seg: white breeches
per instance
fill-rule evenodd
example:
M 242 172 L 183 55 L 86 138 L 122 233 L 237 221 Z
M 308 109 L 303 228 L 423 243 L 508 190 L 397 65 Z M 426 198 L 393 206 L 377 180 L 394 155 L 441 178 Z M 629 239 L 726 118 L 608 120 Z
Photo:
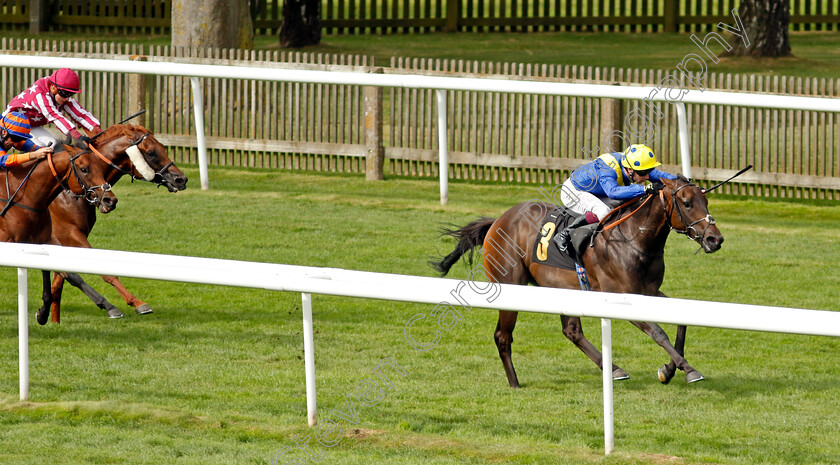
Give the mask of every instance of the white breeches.
M 603 219 L 609 213 L 610 209 L 607 205 L 596 196 L 588 192 L 578 190 L 573 184 L 570 178 L 562 184 L 561 193 L 561 200 L 566 207 L 577 213 L 582 214 L 588 211 L 596 215 L 599 219 Z
M 57 129 L 45 126 L 31 128 L 31 134 L 33 138 L 33 142 L 39 146 L 44 147 L 51 147 L 56 151 L 63 151 L 63 144 L 69 144 L 72 142 L 69 136 L 63 134 Z

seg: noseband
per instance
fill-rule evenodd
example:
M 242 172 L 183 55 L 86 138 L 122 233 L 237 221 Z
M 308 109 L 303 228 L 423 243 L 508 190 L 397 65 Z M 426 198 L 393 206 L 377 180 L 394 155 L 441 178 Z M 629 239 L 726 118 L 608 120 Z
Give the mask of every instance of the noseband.
M 708 227 L 715 224 L 715 221 L 711 215 L 707 213 L 704 217 L 690 223 L 686 220 L 678 204 L 677 193 L 682 189 L 689 186 L 693 186 L 695 184 L 687 183 L 672 191 L 672 207 L 671 211 L 668 210 L 664 195 L 662 190 L 659 191 L 659 196 L 664 210 L 666 214 L 668 224 L 670 229 L 678 233 L 686 235 L 689 239 L 697 241 L 704 236 Z M 686 228 L 682 230 L 675 228 L 672 224 L 671 217 L 674 210 L 685 227 Z M 708 221 L 701 234 L 694 226 L 703 221 Z
M 158 171 L 154 172 L 145 160 L 143 153 L 138 146 L 151 134 L 147 132 L 142 135 L 138 140 L 134 141 L 126 148 L 125 152 L 128 157 L 131 164 L 131 169 L 127 171 L 116 165 L 99 152 L 95 147 L 89 144 L 89 149 L 101 159 L 119 172 L 130 177 L 132 182 L 138 179 L 152 183 L 159 187 L 162 185 L 170 186 L 170 183 L 164 178 L 163 174 L 175 163 L 171 160 Z M 137 161 L 147 164 L 144 168 L 139 168 L 132 157 L 132 153 L 137 153 L 142 158 Z M 150 173 L 144 175 L 144 171 L 149 171 Z
M 147 177 L 143 175 L 143 179 L 154 184 L 158 187 L 162 185 L 166 185 L 169 187 L 174 187 L 163 176 L 174 163 L 171 160 L 151 176 Z M 147 132 L 142 135 L 137 141 L 133 141 L 130 146 L 126 150 L 126 154 L 131 150 L 135 150 L 139 153 L 144 153 L 139 149 L 139 145 L 151 134 Z M 132 160 L 134 171 L 139 171 Z M 132 183 L 136 177 L 132 175 Z M 151 167 L 146 164 L 151 172 Z M 143 157 L 144 161 L 145 163 L 145 157 Z

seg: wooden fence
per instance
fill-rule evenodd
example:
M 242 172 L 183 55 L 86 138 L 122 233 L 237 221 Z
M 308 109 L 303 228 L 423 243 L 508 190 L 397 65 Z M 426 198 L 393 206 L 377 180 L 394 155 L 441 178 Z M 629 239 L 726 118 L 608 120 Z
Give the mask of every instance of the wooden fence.
M 721 21 L 731 23 L 731 10 L 738 7 L 740 0 L 441 0 L 321 0 L 321 13 L 323 33 L 395 33 L 441 31 L 560 31 L 691 32 L 707 30 Z M 45 24 L 44 30 L 65 30 L 90 32 L 169 33 L 172 0 L 3 0 L 0 4 L 0 28 L 30 29 L 32 14 Z M 840 30 L 840 0 L 791 0 L 791 31 Z M 255 31 L 259 34 L 275 34 L 281 24 L 283 0 L 252 0 L 257 13 L 254 19 Z
M 362 173 L 365 169 L 364 88 L 357 86 L 325 85 L 217 79 L 202 79 L 205 105 L 205 126 L 210 164 Z M 568 176 L 569 170 L 604 151 L 603 132 L 616 126 L 601 110 L 605 99 L 448 91 L 450 176 L 457 179 L 558 184 Z M 725 186 L 725 192 L 755 195 L 840 199 L 840 115 L 832 113 L 687 104 L 688 122 L 692 135 L 691 148 L 695 178 L 710 181 L 722 180 L 726 174 L 751 162 L 757 171 L 750 181 Z M 375 71 L 370 57 L 232 50 L 190 50 L 156 47 L 149 49 L 133 46 L 1 39 L 0 51 L 105 58 L 143 54 L 149 60 L 278 67 Z M 386 89 L 376 107 L 380 109 L 386 175 L 437 176 L 437 135 L 434 92 L 414 89 Z M 660 70 L 627 69 L 435 60 L 395 59 L 381 72 L 435 75 L 510 77 L 543 81 L 654 84 L 666 74 Z M 144 122 L 165 143 L 174 159 L 182 163 L 198 163 L 189 79 L 146 76 L 140 101 L 145 101 L 148 112 Z M 114 73 L 83 72 L 81 102 L 107 125 L 133 113 L 131 76 Z M 802 95 L 839 96 L 840 80 L 733 75 L 716 73 L 708 75 L 708 88 Z M 634 110 L 658 124 L 649 143 L 669 170 L 677 173 L 679 164 L 676 113 L 668 103 L 645 104 L 624 100 L 619 111 L 624 115 Z M 0 97 L 5 103 L 48 70 L 0 69 Z

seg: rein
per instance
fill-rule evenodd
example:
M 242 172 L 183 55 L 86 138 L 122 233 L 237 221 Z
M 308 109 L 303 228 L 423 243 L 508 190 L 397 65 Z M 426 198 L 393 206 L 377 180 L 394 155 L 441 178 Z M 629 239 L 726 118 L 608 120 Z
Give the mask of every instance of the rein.
M 41 160 L 37 160 L 33 165 L 21 183 L 12 195 L 10 195 L 8 199 L 0 199 L 0 201 L 5 201 L 6 205 L 0 212 L 0 217 L 4 217 L 7 211 L 13 206 L 17 206 L 37 213 L 41 213 L 44 211 L 15 202 L 14 199 L 16 197 L 20 190 L 29 179 L 31 175 Z M 7 196 L 10 192 L 9 177 L 7 172 L 6 179 Z
M 647 195 L 638 207 L 637 207 L 628 214 L 605 226 L 606 221 L 623 209 L 631 205 L 637 201 L 637 199 L 633 199 L 611 210 L 599 224 L 592 236 L 590 240 L 590 247 L 594 245 L 595 238 L 599 232 L 604 232 L 614 228 L 617 228 L 618 233 L 622 236 L 627 244 L 642 255 L 649 256 L 658 256 L 656 255 L 652 255 L 636 247 L 631 240 L 627 238 L 618 226 L 630 218 L 646 205 L 653 197 L 653 195 Z
M 641 204 L 634 210 L 627 215 L 606 226 L 603 227 L 601 231 L 607 231 L 619 225 L 630 218 L 637 212 L 650 200 L 651 200 L 652 196 L 647 196 Z M 633 199 L 612 210 L 601 222 L 602 224 L 605 223 L 606 219 L 612 216 L 614 212 L 616 212 L 633 203 L 636 199 Z

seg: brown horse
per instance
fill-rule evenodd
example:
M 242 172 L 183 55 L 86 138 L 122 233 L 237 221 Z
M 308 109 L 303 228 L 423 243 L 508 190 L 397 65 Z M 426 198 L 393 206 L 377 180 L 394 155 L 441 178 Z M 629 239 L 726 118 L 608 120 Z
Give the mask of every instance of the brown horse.
M 592 246 L 581 251 L 582 262 L 578 260 L 586 269 L 592 290 L 617 293 L 629 293 L 665 297 L 659 290 L 664 276 L 664 248 L 669 233 L 672 229 L 698 242 L 708 254 L 721 248 L 723 238 L 708 210 L 707 199 L 700 188 L 681 177 L 676 180 L 665 180 L 659 194 L 644 195 L 613 211 L 599 226 L 602 230 L 596 235 Z M 459 229 L 445 232 L 459 240 L 456 249 L 442 260 L 430 263 L 444 275 L 467 251 L 471 262 L 473 248 L 482 245 L 484 271 L 492 282 L 526 285 L 530 283 L 542 286 L 573 289 L 580 288 L 576 271 L 547 266 L 532 261 L 535 237 L 541 227 L 536 225 L 553 206 L 538 202 L 526 202 L 510 209 L 497 219 L 481 218 Z M 658 370 L 661 383 L 669 383 L 677 367 L 686 373 L 686 381 L 692 382 L 704 379 L 701 373 L 690 366 L 684 357 L 685 326 L 679 326 L 675 343 L 671 345 L 667 335 L 656 323 L 631 322 L 647 334 L 666 350 L 672 361 Z M 520 387 L 511 359 L 512 336 L 518 312 L 501 310 L 495 333 L 495 340 L 510 386 Z M 561 316 L 564 334 L 598 366 L 602 368 L 602 354 L 585 338 L 579 317 Z M 613 365 L 613 379 L 626 379 L 630 376 L 617 365 Z
M 0 202 L 5 207 L 0 218 L 0 241 L 30 243 L 56 243 L 51 238 L 52 224 L 48 209 L 49 204 L 64 190 L 88 203 L 97 207 L 104 213 L 112 211 L 116 206 L 117 200 L 106 180 L 113 168 L 100 160 L 90 153 L 59 152 L 37 162 L 31 167 L 17 167 L 0 170 L 0 186 L 5 186 L 5 197 Z M 45 324 L 52 297 L 50 289 L 49 271 L 42 271 L 43 281 L 43 306 L 36 312 L 39 324 Z
M 112 186 L 125 175 L 129 175 L 133 180 L 139 179 L 167 187 L 171 193 L 186 189 L 188 178 L 168 157 L 165 147 L 143 126 L 125 124 L 110 127 L 94 140 L 94 149 L 109 162 L 115 163 L 120 159 L 129 159 L 129 167 L 125 169 L 113 169 L 107 180 Z M 96 212 L 89 204 L 67 195 L 59 195 L 50 206 L 49 210 L 53 224 L 53 237 L 60 245 L 91 248 L 88 237 L 96 221 Z M 52 322 L 59 323 L 62 290 L 65 279 L 80 289 L 100 308 L 106 311 L 110 318 L 122 318 L 122 312 L 98 293 L 76 273 L 56 273 L 53 282 Z M 148 304 L 131 294 L 116 276 L 101 276 L 105 281 L 112 285 L 138 314 L 152 314 L 152 309 Z

